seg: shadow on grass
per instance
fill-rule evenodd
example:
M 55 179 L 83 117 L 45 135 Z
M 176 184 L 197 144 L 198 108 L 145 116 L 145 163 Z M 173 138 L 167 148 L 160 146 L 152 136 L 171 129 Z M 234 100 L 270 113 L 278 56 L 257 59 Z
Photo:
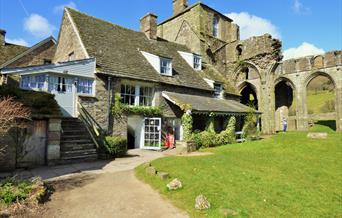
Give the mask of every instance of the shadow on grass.
M 336 131 L 336 121 L 334 120 L 321 120 L 323 121 L 319 121 L 315 122 L 315 124 L 325 126 L 329 128 L 334 131 Z

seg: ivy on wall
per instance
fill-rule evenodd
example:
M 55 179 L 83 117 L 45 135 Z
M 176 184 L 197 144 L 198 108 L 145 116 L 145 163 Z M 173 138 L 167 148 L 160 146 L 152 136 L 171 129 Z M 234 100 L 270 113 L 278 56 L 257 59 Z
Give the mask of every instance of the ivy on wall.
M 136 106 L 126 105 L 121 103 L 121 97 L 120 93 L 116 93 L 114 97 L 114 103 L 112 106 L 112 113 L 114 117 L 114 118 L 119 119 L 122 117 L 122 114 L 135 114 L 142 115 L 146 117 L 152 117 L 156 116 L 158 117 L 162 115 L 162 111 L 160 107 L 146 106 Z

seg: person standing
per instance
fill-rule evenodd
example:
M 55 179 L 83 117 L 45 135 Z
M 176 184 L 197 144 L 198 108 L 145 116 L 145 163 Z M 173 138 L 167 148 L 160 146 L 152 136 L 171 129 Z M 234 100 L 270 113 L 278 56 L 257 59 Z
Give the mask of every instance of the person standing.
M 283 121 L 283 132 L 286 132 L 287 131 L 287 127 L 288 123 L 287 124 L 287 120 L 284 116 Z

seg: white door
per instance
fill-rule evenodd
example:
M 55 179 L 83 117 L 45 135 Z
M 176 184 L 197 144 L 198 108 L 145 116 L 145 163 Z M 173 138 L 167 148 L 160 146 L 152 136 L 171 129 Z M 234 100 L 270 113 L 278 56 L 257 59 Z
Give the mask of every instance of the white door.
M 60 107 L 61 110 L 64 117 L 77 117 L 76 112 L 76 88 L 74 84 L 74 80 L 75 79 L 71 78 L 56 76 L 51 76 L 49 79 L 49 91 L 56 96 L 55 97 L 55 98 Z
M 143 147 L 144 149 L 148 149 L 159 150 L 161 147 L 161 118 L 146 118 L 144 119 L 143 128 Z

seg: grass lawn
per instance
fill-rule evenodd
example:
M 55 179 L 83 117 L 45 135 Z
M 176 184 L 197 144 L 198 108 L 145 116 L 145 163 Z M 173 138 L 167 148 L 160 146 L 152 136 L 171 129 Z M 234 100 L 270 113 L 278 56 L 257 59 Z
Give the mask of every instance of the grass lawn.
M 320 110 L 325 103 L 326 101 L 335 100 L 335 94 L 334 92 L 324 91 L 320 91 L 315 94 L 315 92 L 311 91 L 311 92 L 309 91 L 307 98 L 307 107 L 309 111 L 310 109 L 313 113 L 317 114 L 322 113 Z
M 330 131 L 328 139 L 322 140 L 306 139 L 306 133 L 282 133 L 264 140 L 224 146 L 203 150 L 213 152 L 215 155 L 191 157 L 167 157 L 153 161 L 152 165 L 160 171 L 169 172 L 172 179 L 164 182 L 158 178 L 146 175 L 142 166 L 136 168 L 136 176 L 149 184 L 173 202 L 176 206 L 185 210 L 193 217 L 207 216 L 212 217 L 223 217 L 222 209 L 231 209 L 239 213 L 238 217 L 342 217 L 342 135 Z M 212 205 L 211 209 L 204 211 L 198 211 L 194 209 L 195 199 L 198 194 L 204 194 Z M 166 190 L 166 184 L 174 178 L 179 178 L 183 184 L 183 188 L 173 192 Z M 150 202 L 155 204 L 160 202 Z M 317 131 L 321 129 L 316 127 Z

